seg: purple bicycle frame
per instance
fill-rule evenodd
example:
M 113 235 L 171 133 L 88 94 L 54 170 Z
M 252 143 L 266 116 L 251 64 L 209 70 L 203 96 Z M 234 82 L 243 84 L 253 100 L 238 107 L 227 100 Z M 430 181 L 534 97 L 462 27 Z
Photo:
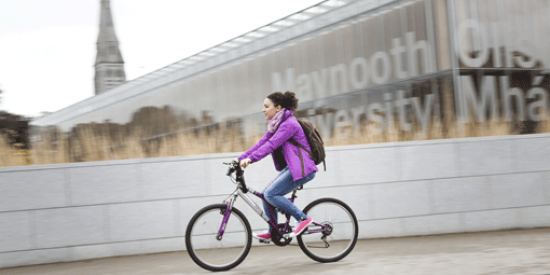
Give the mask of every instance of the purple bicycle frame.
M 231 212 L 233 205 L 236 200 L 237 196 L 239 196 L 261 217 L 270 225 L 278 231 L 282 237 L 287 230 L 289 225 L 290 219 L 290 214 L 285 214 L 286 220 L 284 228 L 282 230 L 283 234 L 279 229 L 277 224 L 269 219 L 263 210 L 246 194 L 238 188 L 231 196 L 229 200 L 224 202 L 227 206 L 224 215 L 217 237 L 218 240 L 221 240 L 225 231 Z M 331 230 L 330 226 L 317 223 L 313 221 L 313 225 L 320 227 L 320 229 L 310 229 L 306 230 L 303 234 L 308 234 L 319 233 Z M 266 201 L 263 194 L 249 187 L 248 186 L 247 191 L 258 197 L 263 201 Z M 296 196 L 296 192 L 299 190 L 294 190 L 291 197 L 289 199 L 290 203 L 294 203 Z

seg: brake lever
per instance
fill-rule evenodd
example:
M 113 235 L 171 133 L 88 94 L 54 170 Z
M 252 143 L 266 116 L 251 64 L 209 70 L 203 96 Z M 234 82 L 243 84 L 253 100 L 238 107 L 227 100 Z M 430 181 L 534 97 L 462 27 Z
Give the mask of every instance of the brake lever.
M 229 176 L 236 171 L 239 164 L 237 161 L 233 161 L 229 163 L 223 162 L 224 165 L 226 165 L 230 166 L 226 175 Z

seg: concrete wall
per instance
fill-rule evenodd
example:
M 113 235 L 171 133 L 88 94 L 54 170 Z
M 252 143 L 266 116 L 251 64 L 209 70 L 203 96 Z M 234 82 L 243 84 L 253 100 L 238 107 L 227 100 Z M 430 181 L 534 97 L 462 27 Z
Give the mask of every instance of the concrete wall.
M 322 172 L 299 193 L 297 203 L 301 208 L 316 198 L 329 196 L 341 199 L 352 206 L 360 222 L 360 238 L 389 237 L 550 226 L 550 134 L 524 136 L 511 136 L 377 144 L 327 148 L 327 172 Z M 7 168 L 0 169 L 0 267 L 80 260 L 94 258 L 181 250 L 185 249 L 183 235 L 188 222 L 195 212 L 208 204 L 221 202 L 235 187 L 225 175 L 226 167 L 220 163 L 233 159 L 237 154 L 219 154 L 193 157 L 180 157 Z M 275 174 L 270 157 L 249 167 L 245 175 L 248 183 L 259 191 Z M 247 214 L 254 230 L 265 230 L 265 224 L 240 200 L 236 206 Z

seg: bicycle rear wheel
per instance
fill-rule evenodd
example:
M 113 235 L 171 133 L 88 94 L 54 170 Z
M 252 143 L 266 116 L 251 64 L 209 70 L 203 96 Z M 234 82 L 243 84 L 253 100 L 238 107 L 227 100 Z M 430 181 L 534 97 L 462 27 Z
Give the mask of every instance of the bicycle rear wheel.
M 331 228 L 331 230 L 316 233 L 315 230 L 320 231 L 321 227 L 313 224 L 306 229 L 303 234 L 297 237 L 298 242 L 301 249 L 307 256 L 316 261 L 324 263 L 339 261 L 348 255 L 353 249 L 357 241 L 358 235 L 358 225 L 356 217 L 350 207 L 341 201 L 333 198 L 322 198 L 311 203 L 302 211 L 307 215 L 312 218 L 314 222 Z
M 215 271 L 224 271 L 233 268 L 242 262 L 246 257 L 250 250 L 252 237 L 249 223 L 245 216 L 238 209 L 233 208 L 230 214 L 225 231 L 221 240 L 216 239 L 226 212 L 226 205 L 220 204 L 214 204 L 206 207 L 198 211 L 192 218 L 187 227 L 185 238 L 187 250 L 193 261 L 200 266 L 208 270 Z

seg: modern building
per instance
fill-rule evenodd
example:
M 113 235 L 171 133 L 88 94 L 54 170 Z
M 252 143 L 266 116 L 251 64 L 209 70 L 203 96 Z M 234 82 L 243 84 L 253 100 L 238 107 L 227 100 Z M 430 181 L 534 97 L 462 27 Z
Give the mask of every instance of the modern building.
M 228 121 L 238 122 L 243 136 L 265 132 L 265 121 L 261 112 L 262 100 L 273 91 L 295 91 L 300 101 L 299 115 L 311 119 L 324 135 L 357 133 L 381 134 L 392 128 L 405 132 L 424 133 L 436 122 L 448 123 L 452 120 L 460 122 L 516 121 L 537 123 L 548 119 L 550 80 L 550 51 L 546 50 L 550 40 L 550 1 L 542 0 L 328 0 L 169 65 L 161 69 L 115 87 L 47 116 L 31 122 L 36 132 L 50 125 L 68 133 L 78 125 L 101 124 L 117 125 L 128 131 L 140 125 L 176 125 L 156 128 L 150 135 L 166 134 L 188 128 L 222 124 Z M 105 62 L 96 63 L 98 75 L 113 67 L 124 82 L 120 53 L 116 46 Z M 111 23 L 104 28 L 107 39 L 98 38 L 98 60 L 105 60 L 99 54 L 117 43 Z

